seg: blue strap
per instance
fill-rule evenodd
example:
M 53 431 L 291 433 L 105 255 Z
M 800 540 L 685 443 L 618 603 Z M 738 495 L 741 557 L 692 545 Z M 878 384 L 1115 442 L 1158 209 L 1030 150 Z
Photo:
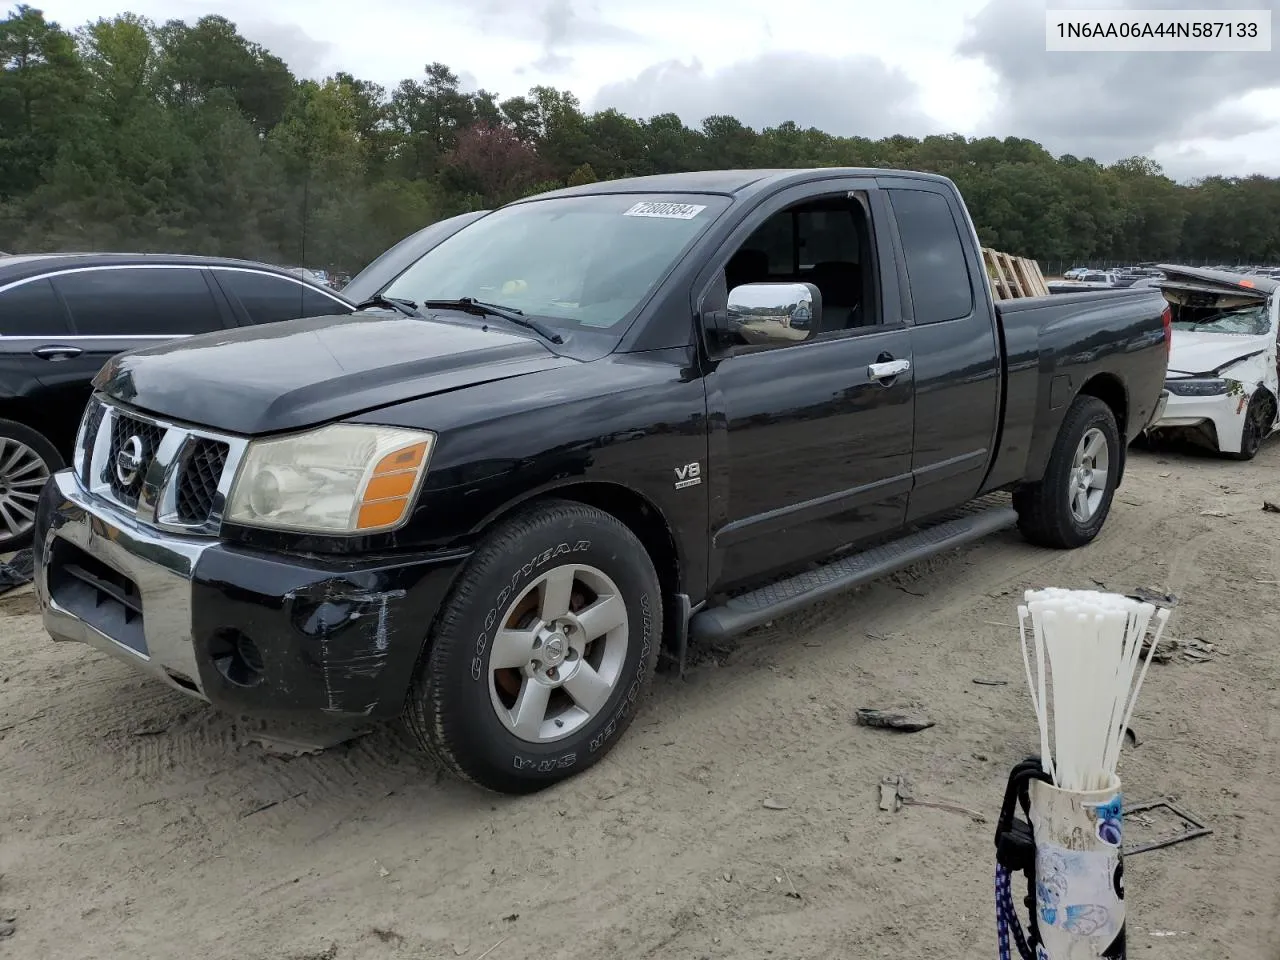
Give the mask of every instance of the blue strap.
M 1007 870 L 1002 866 L 997 866 L 995 878 L 996 912 L 999 953 L 1000 960 L 1011 960 L 1010 934 L 1022 960 L 1036 960 L 1027 942 L 1014 906 L 1010 876 Z

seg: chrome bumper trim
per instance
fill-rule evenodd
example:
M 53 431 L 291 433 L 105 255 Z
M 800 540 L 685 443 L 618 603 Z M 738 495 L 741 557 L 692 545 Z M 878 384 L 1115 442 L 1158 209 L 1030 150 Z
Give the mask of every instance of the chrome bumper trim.
M 43 556 L 48 559 L 56 539 L 63 539 L 135 582 L 142 600 L 143 632 L 149 652 L 145 655 L 117 641 L 58 604 L 50 595 L 47 561 L 36 569 L 35 587 L 42 609 L 44 626 L 54 640 L 84 643 L 156 676 L 175 688 L 204 699 L 192 641 L 192 598 L 191 579 L 201 555 L 217 542 L 204 538 L 184 537 L 146 528 L 136 520 L 86 493 L 77 483 L 71 470 L 63 470 L 52 477 L 59 499 L 44 536 Z M 190 680 L 196 690 L 174 679 L 170 671 Z

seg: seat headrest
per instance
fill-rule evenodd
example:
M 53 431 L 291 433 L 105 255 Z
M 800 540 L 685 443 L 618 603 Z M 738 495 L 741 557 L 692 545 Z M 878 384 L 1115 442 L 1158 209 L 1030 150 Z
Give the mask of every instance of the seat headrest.
M 725 268 L 726 286 L 730 290 L 739 285 L 746 283 L 761 281 L 767 278 L 769 270 L 769 258 L 767 252 L 756 249 L 746 248 L 738 251 L 730 258 Z

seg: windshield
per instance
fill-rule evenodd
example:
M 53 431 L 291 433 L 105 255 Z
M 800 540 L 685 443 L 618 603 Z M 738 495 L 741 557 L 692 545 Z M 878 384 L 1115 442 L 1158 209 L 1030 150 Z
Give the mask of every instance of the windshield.
M 605 195 L 599 194 L 528 202 L 501 209 L 468 226 L 425 254 L 384 291 L 386 296 L 421 303 L 467 297 L 515 309 L 563 328 L 595 329 L 622 333 L 623 323 L 711 221 L 729 205 L 727 198 L 712 196 Z
M 1175 321 L 1172 325 L 1172 329 L 1189 331 L 1247 335 L 1258 335 L 1267 334 L 1269 327 L 1268 309 L 1265 304 L 1221 312 L 1197 321 Z

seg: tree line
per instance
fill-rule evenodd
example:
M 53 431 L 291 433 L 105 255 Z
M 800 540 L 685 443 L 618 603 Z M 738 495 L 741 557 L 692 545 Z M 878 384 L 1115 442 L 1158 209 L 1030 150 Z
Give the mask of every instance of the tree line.
M 574 94 L 543 85 L 504 100 L 490 90 L 463 91 L 456 73 L 440 62 L 389 90 L 341 71 L 320 82 L 295 77 L 281 58 L 243 36 L 222 16 L 158 24 L 128 12 L 68 30 L 23 4 L 0 23 L 0 251 L 107 250 L 188 252 L 355 271 L 395 241 L 438 218 L 497 205 L 553 187 L 627 176 L 712 168 L 846 166 L 902 168 L 937 172 L 953 179 L 964 193 L 984 245 L 1048 262 L 1097 259 L 1280 262 L 1280 178 L 1212 176 L 1184 186 L 1170 179 L 1149 158 L 1133 157 L 1108 165 L 1069 155 L 1055 157 L 1034 141 L 1018 138 L 838 136 L 788 123 L 757 131 L 728 115 L 711 116 L 692 129 L 672 113 L 639 120 L 610 109 L 587 114 Z

